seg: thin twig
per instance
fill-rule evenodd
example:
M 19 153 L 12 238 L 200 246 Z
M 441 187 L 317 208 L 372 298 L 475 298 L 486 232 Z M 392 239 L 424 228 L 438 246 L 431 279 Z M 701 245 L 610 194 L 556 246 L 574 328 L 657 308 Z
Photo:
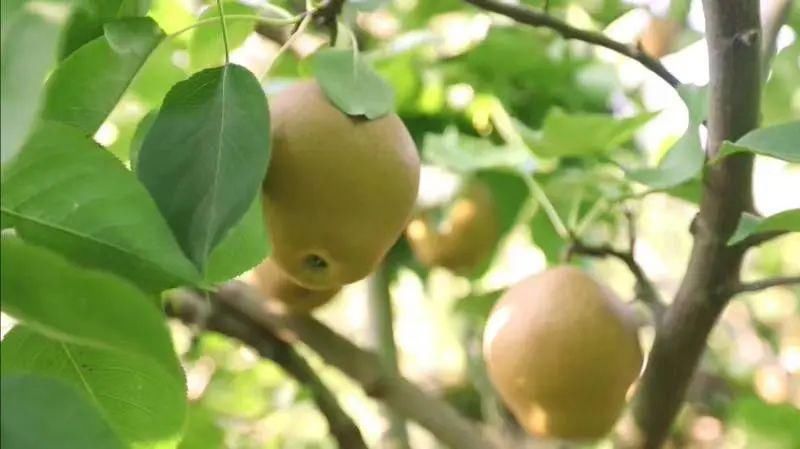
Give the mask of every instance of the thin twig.
M 731 296 L 736 294 L 748 292 L 754 292 L 774 287 L 800 284 L 800 276 L 788 276 L 784 277 L 777 277 L 746 283 L 741 283 L 731 288 L 726 293 Z
M 535 27 L 543 27 L 552 29 L 567 39 L 573 39 L 582 41 L 607 48 L 620 54 L 637 61 L 673 87 L 681 85 L 681 81 L 665 68 L 658 60 L 651 57 L 635 46 L 616 41 L 604 35 L 604 34 L 576 28 L 544 12 L 540 12 L 524 5 L 505 3 L 495 0 L 464 0 L 467 2 L 485 10 L 497 13 L 508 17 L 518 22 Z
M 655 320 L 659 321 L 665 309 L 665 306 L 653 284 L 642 268 L 636 261 L 631 251 L 622 251 L 615 249 L 607 244 L 595 246 L 586 244 L 579 240 L 574 239 L 567 252 L 573 254 L 580 254 L 595 257 L 612 257 L 619 260 L 625 264 L 636 280 L 636 297 L 648 306 L 653 313 Z
M 183 292 L 172 297 L 168 309 L 169 314 L 178 318 L 191 326 L 201 320 L 205 329 L 218 332 L 241 341 L 252 347 L 262 356 L 276 362 L 290 375 L 309 389 L 313 401 L 328 422 L 330 434 L 336 439 L 339 449 L 368 449 L 359 429 L 352 419 L 340 406 L 334 394 L 330 391 L 304 358 L 289 344 L 240 313 L 223 305 L 204 302 L 201 296 Z

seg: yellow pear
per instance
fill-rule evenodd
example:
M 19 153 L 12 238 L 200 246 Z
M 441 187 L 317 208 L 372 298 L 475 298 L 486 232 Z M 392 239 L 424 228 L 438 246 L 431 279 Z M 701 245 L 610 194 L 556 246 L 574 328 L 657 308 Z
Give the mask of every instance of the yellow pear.
M 328 302 L 340 291 L 339 287 L 326 290 L 311 290 L 294 283 L 271 259 L 267 259 L 254 270 L 255 283 L 266 298 L 272 300 L 276 300 L 283 304 L 284 309 L 290 313 L 299 314 L 304 314 Z
M 490 379 L 504 401 L 523 427 L 533 435 L 561 439 L 590 440 L 603 437 L 611 430 L 624 407 L 626 392 L 638 375 L 642 364 L 642 355 L 637 336 L 636 321 L 627 307 L 611 291 L 577 268 L 569 266 L 559 266 L 523 280 L 507 290 L 492 310 L 484 332 L 484 355 Z
M 462 274 L 467 274 L 476 269 L 488 259 L 494 251 L 499 235 L 499 225 L 493 196 L 489 187 L 483 182 L 475 181 L 468 183 L 448 210 L 445 219 L 436 227 L 429 211 L 419 213 L 406 229 L 406 235 L 413 252 L 420 262 L 427 266 L 440 266 Z
M 398 238 L 409 220 L 418 189 L 420 164 L 415 144 L 403 123 L 394 113 L 372 120 L 346 115 L 330 102 L 316 82 L 304 81 L 290 87 L 271 99 L 272 143 L 272 157 L 263 189 L 263 207 L 270 230 L 274 262 L 297 283 L 306 288 L 316 290 L 328 290 L 359 280 L 371 272 Z

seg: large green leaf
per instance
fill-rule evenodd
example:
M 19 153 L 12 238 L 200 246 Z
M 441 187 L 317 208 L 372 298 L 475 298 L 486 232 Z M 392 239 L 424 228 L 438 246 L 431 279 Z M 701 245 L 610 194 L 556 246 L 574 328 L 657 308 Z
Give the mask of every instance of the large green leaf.
M 110 22 L 104 25 L 104 34 L 74 52 L 61 63 L 47 81 L 45 103 L 42 115 L 44 119 L 70 124 L 91 135 L 96 131 L 113 109 L 149 55 L 164 37 L 164 33 L 151 18 L 131 18 Z
M 520 147 L 494 144 L 488 140 L 462 135 L 452 126 L 440 134 L 426 134 L 422 146 L 423 157 L 428 162 L 460 173 L 469 173 L 485 169 L 517 169 L 532 170 L 535 166 L 535 162 L 531 154 L 524 148 Z
M 129 352 L 98 349 L 51 339 L 20 324 L 6 335 L 2 344 L 2 375 L 29 374 L 55 378 L 67 383 L 79 391 L 84 398 L 99 408 L 118 435 L 134 449 L 161 449 L 174 448 L 180 439 L 186 412 L 185 388 L 182 382 L 152 359 Z
M 740 242 L 751 235 L 756 234 L 774 231 L 796 232 L 800 232 L 800 209 L 791 209 L 763 218 L 746 213 L 743 214 L 734 233 L 727 243 L 733 245 Z
M 43 83 L 47 74 L 55 63 L 63 26 L 69 15 L 69 3 L 61 0 L 29 2 L 17 8 L 13 15 L 8 0 L 3 0 L 3 7 L 2 47 L 0 51 L 0 142 L 0 162 L 5 163 L 21 149 L 32 128 L 39 110 L 43 91 Z
M 137 174 L 152 195 L 183 250 L 200 270 L 204 271 L 210 253 L 226 234 L 228 230 L 240 220 L 252 203 L 263 182 L 270 156 L 269 117 L 266 98 L 256 78 L 244 68 L 231 64 L 223 67 L 205 70 L 178 84 L 168 93 L 157 117 L 145 139 L 138 157 Z
M 528 132 L 526 142 L 535 154 L 545 157 L 568 157 L 595 156 L 613 151 L 632 138 L 636 131 L 655 116 L 653 112 L 624 119 L 619 119 L 607 114 L 592 114 L 588 113 L 568 114 L 555 107 L 547 116 L 540 133 L 533 135 Z
M 3 311 L 23 321 L 38 331 L 67 342 L 149 357 L 180 378 L 180 371 L 162 313 L 146 295 L 122 279 L 107 273 L 77 267 L 58 255 L 42 248 L 27 244 L 16 238 L 6 237 L 2 238 L 1 301 Z
M 739 139 L 736 143 L 724 142 L 716 160 L 738 153 L 746 152 L 775 158 L 794 163 L 800 163 L 800 121 L 794 121 L 754 130 Z
M 2 410 L 0 444 L 5 449 L 30 449 L 49 448 L 70 449 L 102 448 L 107 449 L 124 449 L 123 445 L 98 410 L 77 391 L 67 384 L 43 377 L 37 376 L 4 375 L 0 384 Z
M 262 211 L 262 204 L 261 195 L 259 194 L 242 219 L 229 232 L 211 254 L 205 279 L 206 283 L 213 284 L 229 280 L 239 275 L 258 264 L 268 257 L 271 249 L 269 245 L 264 217 Z
M 156 291 L 183 284 L 191 284 L 199 281 L 199 274 L 182 254 L 167 226 L 147 192 L 130 172 L 114 157 L 76 129 L 57 123 L 44 123 L 35 133 L 19 158 L 3 169 L 0 193 L 0 207 L 4 222 L 8 221 L 24 239 L 46 246 L 82 264 L 110 271 L 132 280 L 144 289 Z
M 222 37 L 221 24 L 220 22 L 199 27 L 194 30 L 189 43 L 189 52 L 192 71 L 195 71 L 222 64 L 225 59 L 225 50 Z M 225 19 L 229 50 L 232 51 L 239 47 L 254 30 L 256 21 L 252 20 L 230 19 Z M 233 15 L 258 15 L 254 7 L 234 2 L 223 2 L 223 9 L 226 16 Z M 219 11 L 216 4 L 205 9 L 198 20 L 214 18 L 219 18 Z
M 351 50 L 343 49 L 327 49 L 318 52 L 313 59 L 313 72 L 319 84 L 331 102 L 346 114 L 356 116 L 364 116 L 368 119 L 374 119 L 394 111 L 394 94 L 390 85 L 384 80 L 368 65 L 366 61 Z

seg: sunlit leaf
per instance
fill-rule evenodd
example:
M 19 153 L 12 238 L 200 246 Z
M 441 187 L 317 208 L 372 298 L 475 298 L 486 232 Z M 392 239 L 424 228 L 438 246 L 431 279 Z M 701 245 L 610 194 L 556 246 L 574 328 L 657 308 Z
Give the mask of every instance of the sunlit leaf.
M 243 67 L 232 65 L 205 70 L 174 86 L 167 95 L 157 117 L 143 143 L 138 156 L 137 174 L 151 194 L 184 252 L 200 270 L 204 271 L 210 253 L 234 225 L 240 220 L 252 203 L 264 179 L 270 155 L 269 118 L 266 98 L 256 78 Z
M 194 405 L 189 407 L 188 412 L 188 417 L 183 438 L 178 446 L 178 449 L 220 449 L 224 447 L 224 439 L 225 435 L 223 429 L 215 422 L 214 415 L 200 405 Z
M 572 113 L 568 114 L 557 108 L 552 110 L 545 119 L 542 129 L 535 139 L 527 139 L 526 142 L 535 154 L 545 157 L 588 156 L 595 156 L 615 150 L 632 138 L 636 131 L 654 117 L 656 113 L 648 113 L 624 119 L 619 119 L 607 114 Z
M 72 264 L 60 256 L 45 249 L 27 244 L 16 238 L 5 236 L 2 240 L 2 286 L 2 308 L 4 312 L 26 323 L 36 330 L 62 341 L 148 357 L 178 378 L 180 370 L 162 314 L 150 298 L 127 282 L 111 274 L 82 268 Z
M 678 186 L 693 179 L 699 175 L 702 170 L 705 156 L 700 138 L 699 127 L 707 115 L 708 101 L 708 90 L 706 86 L 685 85 L 678 88 L 679 93 L 687 108 L 689 123 L 685 133 L 667 152 L 660 162 L 657 167 L 627 170 L 628 176 L 634 180 L 655 189 L 667 189 Z
M 69 15 L 69 2 L 58 0 L 43 0 L 27 2 L 21 7 L 17 1 L 18 8 L 12 16 L 12 1 L 3 0 L 3 10 L 2 44 L 0 59 L 0 135 L 0 162 L 5 163 L 21 149 L 33 126 L 41 105 L 45 77 L 55 64 L 63 27 Z
M 152 359 L 133 353 L 92 348 L 51 339 L 25 326 L 17 326 L 6 335 L 2 344 L 2 378 L 11 375 L 26 374 L 49 377 L 67 383 L 98 408 L 119 436 L 133 449 L 166 449 L 175 448 L 181 436 L 186 410 L 185 388 L 184 383 Z
M 314 75 L 328 98 L 341 110 L 346 114 L 356 116 L 362 115 L 369 119 L 378 118 L 391 112 L 394 108 L 394 94 L 389 84 L 385 81 L 366 63 L 362 57 L 358 57 L 352 50 L 341 49 L 327 49 L 318 52 L 315 56 L 313 62 Z
M 225 58 L 225 50 L 222 37 L 221 24 L 218 19 L 217 22 L 196 28 L 191 37 L 189 44 L 189 52 L 191 67 L 194 71 L 222 64 Z M 240 46 L 254 30 L 256 21 L 227 18 L 226 21 L 229 50 L 233 51 Z M 223 3 L 223 9 L 226 16 L 235 15 L 257 15 L 255 8 L 244 4 L 229 1 Z M 214 18 L 219 18 L 219 11 L 216 5 L 212 5 L 203 11 L 198 20 L 202 20 Z
M 36 448 L 83 449 L 90 448 L 121 449 L 125 447 L 93 403 L 80 395 L 76 389 L 66 383 L 39 376 L 27 375 L 4 375 L 0 384 L 2 413 L 0 443 L 4 449 L 29 449 Z
M 165 35 L 151 18 L 131 18 L 110 22 L 104 25 L 104 34 L 78 49 L 62 62 L 48 79 L 45 103 L 42 115 L 44 119 L 66 123 L 74 126 L 89 134 L 93 134 L 111 112 L 147 58 Z
M 483 169 L 489 169 L 496 168 L 532 170 L 536 165 L 532 156 L 526 149 L 521 147 L 496 145 L 485 139 L 476 138 L 462 135 L 454 128 L 448 128 L 443 134 L 426 134 L 423 142 L 422 151 L 424 159 L 428 162 L 457 172 L 468 173 Z
M 144 188 L 119 160 L 74 128 L 58 123 L 44 123 L 35 133 L 19 158 L 3 169 L 0 193 L 0 212 L 24 239 L 50 248 L 82 264 L 113 272 L 134 282 L 143 288 L 156 291 L 184 284 L 194 284 L 200 277 L 189 261 L 184 257 L 155 205 Z
M 800 163 L 800 120 L 786 123 L 752 131 L 741 138 L 736 143 L 724 142 L 718 156 L 714 159 L 717 161 L 730 155 L 743 152 L 767 156 L 794 163 Z
M 761 218 L 747 213 L 743 214 L 734 233 L 728 241 L 729 246 L 740 242 L 751 235 L 773 231 L 800 232 L 800 209 L 791 209 L 766 217 Z

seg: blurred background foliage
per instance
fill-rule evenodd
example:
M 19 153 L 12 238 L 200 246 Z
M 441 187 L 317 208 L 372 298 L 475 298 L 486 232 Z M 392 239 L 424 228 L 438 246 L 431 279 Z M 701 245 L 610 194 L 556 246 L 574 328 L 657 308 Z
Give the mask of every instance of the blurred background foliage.
M 425 162 L 419 204 L 447 206 L 462 183 L 478 177 L 492 189 L 501 230 L 491 259 L 474 272 L 459 276 L 442 268 L 426 268 L 415 259 L 405 239 L 399 241 L 387 259 L 400 370 L 406 376 L 445 399 L 493 435 L 521 434 L 489 389 L 480 364 L 480 329 L 502 288 L 563 258 L 565 244 L 540 204 L 531 200 L 522 173 L 533 176 L 571 229 L 581 229 L 584 241 L 626 245 L 629 210 L 637 230 L 636 256 L 668 299 L 678 286 L 690 247 L 689 224 L 696 209 L 696 180 L 659 191 L 625 177 L 628 169 L 654 166 L 688 126 L 686 108 L 674 90 L 635 63 L 605 50 L 561 38 L 548 30 L 522 27 L 454 0 L 365 0 L 347 2 L 341 21 L 352 30 L 365 57 L 394 88 L 396 108 L 417 143 Z M 798 289 L 778 288 L 735 299 L 710 338 L 709 348 L 669 447 L 787 449 L 800 447 L 800 298 Z M 173 322 L 176 346 L 184 359 L 192 404 L 188 431 L 180 449 L 218 448 L 289 449 L 335 448 L 326 425 L 303 386 L 241 344 L 213 333 L 194 336 L 190 329 Z M 678 0 L 550 0 L 548 11 L 574 25 L 603 32 L 633 45 L 651 30 L 654 17 L 673 22 L 670 33 L 652 46 L 667 67 L 688 83 L 704 84 L 708 79 L 700 1 Z M 119 105 L 94 137 L 120 158 L 127 161 L 168 89 L 197 70 L 222 63 L 224 52 L 218 27 L 206 25 L 164 41 L 150 57 Z M 241 20 L 230 23 L 232 59 L 260 76 L 268 93 L 297 78 L 311 76 L 306 57 L 326 42 L 327 30 L 313 28 L 301 36 L 265 77 L 274 55 L 291 30 Z M 800 8 L 795 8 L 778 36 L 778 53 L 766 84 L 762 110 L 764 125 L 800 118 Z M 391 447 L 384 412 L 347 378 L 304 351 L 360 427 L 370 447 Z M 800 206 L 799 168 L 780 161 L 758 158 L 755 171 L 756 203 L 765 214 Z M 337 299 L 315 315 L 362 346 L 373 346 L 366 281 L 346 287 Z M 800 236 L 790 235 L 765 245 L 746 260 L 745 278 L 767 277 L 800 270 Z M 218 14 L 213 2 L 197 0 L 152 0 L 148 12 L 168 34 Z M 633 278 L 617 260 L 576 260 L 607 281 L 623 298 L 633 298 Z M 87 10 L 74 16 L 74 31 L 65 42 L 64 53 L 97 35 L 104 11 Z M 411 447 L 421 449 L 441 447 L 425 430 L 409 423 Z M 226 2 L 227 14 L 266 10 L 261 1 Z M 303 1 L 279 0 L 274 3 L 296 14 L 304 10 Z M 652 327 L 642 327 L 641 335 L 646 349 L 652 341 Z M 549 447 L 544 442 L 524 441 L 530 447 Z M 610 447 L 607 441 L 589 447 Z M 542 1 L 525 1 L 540 8 Z

